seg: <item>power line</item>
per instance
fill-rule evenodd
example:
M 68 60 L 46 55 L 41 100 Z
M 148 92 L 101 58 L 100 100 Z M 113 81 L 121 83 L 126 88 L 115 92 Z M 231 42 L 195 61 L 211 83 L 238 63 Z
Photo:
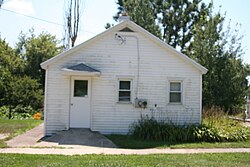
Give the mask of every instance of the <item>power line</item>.
M 59 25 L 60 26 L 64 26 L 64 25 L 54 22 L 50 21 L 35 17 L 28 15 L 27 15 L 13 11 L 7 9 L 1 8 L 1 10 L 7 11 L 12 13 L 24 16 L 30 18 L 45 22 L 52 24 Z
M 39 18 L 24 14 L 10 10 L 2 8 L 0 8 L 0 10 L 2 10 L 13 13 L 19 15 L 30 18 L 45 22 L 56 25 L 64 27 L 64 26 L 65 25 L 54 22 Z M 98 34 L 90 31 L 85 30 L 81 30 L 81 31 L 90 33 L 94 34 Z

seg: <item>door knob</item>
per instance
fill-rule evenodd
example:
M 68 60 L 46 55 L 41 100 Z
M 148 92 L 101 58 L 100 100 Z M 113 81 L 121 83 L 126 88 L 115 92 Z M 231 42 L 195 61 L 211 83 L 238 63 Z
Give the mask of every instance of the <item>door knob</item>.
M 73 103 L 71 103 L 71 106 L 73 106 Z

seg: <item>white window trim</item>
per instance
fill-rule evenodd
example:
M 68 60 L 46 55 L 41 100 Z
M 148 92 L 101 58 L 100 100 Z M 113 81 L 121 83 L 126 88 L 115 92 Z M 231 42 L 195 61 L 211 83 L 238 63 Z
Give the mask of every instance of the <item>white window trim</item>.
M 117 103 L 122 104 L 132 104 L 132 101 L 133 97 L 132 99 L 133 87 L 133 79 L 131 78 L 120 78 L 120 76 L 117 80 Z M 130 101 L 119 101 L 119 92 L 122 91 L 130 91 Z M 120 81 L 130 81 L 130 90 L 120 90 Z
M 183 104 L 183 91 L 184 93 L 183 88 L 183 80 L 169 80 L 168 83 L 168 88 L 169 86 L 168 93 L 168 104 L 172 104 L 181 105 Z M 181 93 L 181 102 L 170 102 L 170 93 Z M 172 83 L 180 83 L 181 85 L 181 91 L 171 91 L 170 88 L 171 90 L 170 85 Z

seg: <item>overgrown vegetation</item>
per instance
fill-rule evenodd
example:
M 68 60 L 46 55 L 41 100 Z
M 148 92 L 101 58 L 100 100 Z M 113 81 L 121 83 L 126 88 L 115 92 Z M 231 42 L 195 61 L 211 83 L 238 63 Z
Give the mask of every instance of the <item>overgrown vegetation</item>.
M 17 107 L 12 110 L 12 113 L 10 118 L 9 115 L 9 108 L 5 106 L 0 107 L 0 119 L 21 119 L 19 120 L 28 119 L 32 119 L 32 117 L 36 112 L 37 114 L 37 110 L 35 110 L 30 106 L 26 106 L 18 105 Z
M 193 134 L 194 130 L 197 126 L 178 126 L 171 123 L 159 122 L 152 117 L 145 116 L 147 117 L 141 117 L 138 121 L 131 125 L 131 129 L 130 134 L 135 138 L 144 140 L 165 141 L 174 142 L 178 141 L 181 142 L 191 141 L 195 141 L 195 137 Z
M 158 122 L 152 117 L 147 116 L 143 117 L 136 122 L 132 124 L 130 128 L 130 132 L 126 135 L 106 135 L 109 139 L 113 141 L 118 147 L 125 148 L 139 149 L 148 148 L 164 148 L 168 147 L 173 148 L 237 148 L 250 147 L 250 127 L 246 127 L 242 125 L 242 123 L 228 118 L 228 115 L 224 113 L 224 110 L 216 107 L 211 107 L 213 108 L 203 110 L 203 121 L 202 125 L 191 125 L 179 126 L 172 123 L 161 121 Z
M 109 139 L 113 141 L 118 147 L 123 148 L 137 149 L 150 148 L 217 148 L 250 148 L 250 127 L 244 127 L 241 123 L 228 118 L 227 114 L 225 114 L 223 109 L 214 107 L 210 109 L 204 109 L 203 114 L 203 122 L 201 126 L 197 125 L 178 126 L 172 123 L 158 122 L 153 118 L 149 117 L 143 117 L 132 125 L 129 135 L 106 135 Z
M 6 41 L 0 37 L 0 108 L 0 117 L 4 118 L 8 117 L 9 119 L 16 118 L 21 115 L 20 113 L 33 115 L 34 112 L 39 110 L 43 105 L 43 93 L 45 78 L 45 71 L 41 69 L 40 64 L 44 61 L 56 55 L 61 51 L 61 47 L 58 47 L 56 37 L 51 35 L 47 33 L 41 33 L 40 35 L 36 36 L 33 29 L 31 29 L 28 35 L 23 33 L 21 33 L 18 39 L 19 40 L 15 48 L 10 47 Z M 9 110 L 6 113 L 6 107 Z
M 244 127 L 238 122 L 231 120 L 224 116 L 222 117 L 218 117 L 210 116 L 212 117 L 205 118 L 201 126 L 197 125 L 185 125 L 181 126 L 166 122 L 162 121 L 159 122 L 152 117 L 143 117 L 132 125 L 130 133 L 134 138 L 144 140 L 162 141 L 173 142 L 234 142 L 241 141 L 250 140 L 250 128 Z
M 1 154 L 0 162 L 0 166 L 6 167 L 11 166 L 30 166 L 28 167 L 36 166 L 34 167 L 41 166 L 66 167 L 71 166 L 90 166 L 119 167 L 123 166 L 127 167 L 140 166 L 150 167 L 155 166 L 169 166 L 173 167 L 188 166 L 196 167 L 207 166 L 221 167 L 222 166 L 232 167 L 241 166 L 248 167 L 250 163 L 249 157 L 250 153 L 217 153 L 213 154 L 168 154 L 146 155 L 75 155 L 71 156 L 57 155 L 39 155 L 17 154 Z
M 217 138 L 216 141 L 222 142 L 226 142 L 243 141 L 250 140 L 250 128 L 248 127 L 244 127 L 241 122 L 232 120 L 233 119 L 229 119 L 228 114 L 225 114 L 223 109 L 217 108 L 211 107 L 213 108 L 205 109 L 203 111 L 203 126 L 206 127 L 206 131 L 211 130 L 207 134 L 207 136 L 210 132 L 212 133 L 214 137 L 212 138 Z M 206 139 L 202 139 L 202 141 L 206 141 Z M 203 130 L 199 131 L 202 132 L 202 131 Z

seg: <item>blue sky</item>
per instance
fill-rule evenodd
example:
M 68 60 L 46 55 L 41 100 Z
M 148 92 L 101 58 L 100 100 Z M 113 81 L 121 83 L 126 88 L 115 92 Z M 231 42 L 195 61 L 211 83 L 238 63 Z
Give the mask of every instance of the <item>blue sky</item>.
M 35 28 L 35 33 L 38 34 L 45 31 L 57 36 L 58 39 L 61 39 L 63 35 L 63 20 L 64 0 L 4 0 L 4 4 L 2 5 L 2 9 L 0 9 L 0 30 L 1 38 L 5 38 L 8 43 L 13 47 L 17 41 L 19 33 L 22 31 L 26 34 L 31 27 Z M 104 26 L 107 22 L 114 23 L 112 16 L 116 13 L 117 9 L 116 0 L 85 0 L 84 5 L 83 3 L 84 9 L 82 16 L 82 21 L 81 30 L 78 38 L 77 43 L 78 44 L 96 35 L 105 30 Z M 249 22 L 250 12 L 249 8 L 250 6 L 250 0 L 214 0 L 215 11 L 219 11 L 219 6 L 221 6 L 220 10 L 222 13 L 226 13 L 226 17 L 227 19 L 225 25 L 226 25 L 230 18 L 231 20 L 231 25 L 234 26 L 237 22 L 241 24 L 241 32 L 244 36 L 242 45 L 245 49 L 244 61 L 250 64 L 250 20 Z M 34 19 L 13 13 L 5 10 L 9 10 L 45 20 L 56 23 L 60 24 L 62 25 L 53 24 L 46 22 Z M 205 2 L 210 2 L 210 0 L 205 0 Z

